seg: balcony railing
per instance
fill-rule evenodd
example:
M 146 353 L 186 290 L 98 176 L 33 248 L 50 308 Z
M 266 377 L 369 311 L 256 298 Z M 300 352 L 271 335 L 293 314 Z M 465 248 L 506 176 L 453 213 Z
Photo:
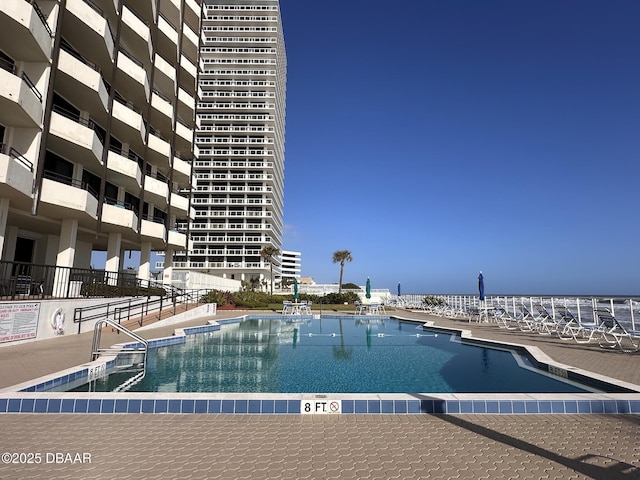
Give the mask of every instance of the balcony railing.
M 16 74 L 16 68 L 15 63 L 11 60 L 7 58 L 3 57 L 0 57 L 0 68 L 12 74 Z
M 27 159 L 14 148 L 9 146 L 5 144 L 0 144 L 0 152 L 13 158 L 26 167 L 33 173 L 33 163 Z
M 49 170 L 44 170 L 44 178 L 78 188 L 86 191 L 95 198 L 98 199 L 98 193 L 91 185 L 86 182 L 69 177 Z
M 34 10 L 36 14 L 41 21 L 43 25 L 48 33 L 50 37 L 53 37 L 53 33 L 50 27 L 47 22 L 47 20 L 42 11 L 35 0 L 27 0 L 33 7 Z
M 139 281 L 133 273 L 125 272 L 109 272 L 104 270 L 86 269 L 17 262 L 0 261 L 0 297 L 6 300 L 64 298 L 119 296 L 130 295 L 132 290 L 139 286 Z
M 53 105 L 53 111 L 79 124 L 88 128 L 92 129 L 97 136 L 103 146 L 105 140 L 105 136 L 98 124 L 96 124 L 93 120 L 81 117 L 76 113 L 69 111 L 58 105 Z

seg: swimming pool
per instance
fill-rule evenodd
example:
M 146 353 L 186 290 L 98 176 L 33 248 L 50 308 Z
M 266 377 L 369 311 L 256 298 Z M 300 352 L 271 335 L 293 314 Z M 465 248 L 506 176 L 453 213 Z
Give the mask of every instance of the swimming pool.
M 515 349 L 490 347 L 462 342 L 459 335 L 427 328 L 413 322 L 386 317 L 365 318 L 324 316 L 319 318 L 251 317 L 222 325 L 219 330 L 188 336 L 184 343 L 150 349 L 145 377 L 127 388 L 132 392 L 170 392 L 373 393 L 580 393 L 601 391 L 592 386 L 582 385 L 540 369 L 533 358 Z M 131 379 L 132 372 L 113 373 L 78 387 L 72 391 L 112 392 Z

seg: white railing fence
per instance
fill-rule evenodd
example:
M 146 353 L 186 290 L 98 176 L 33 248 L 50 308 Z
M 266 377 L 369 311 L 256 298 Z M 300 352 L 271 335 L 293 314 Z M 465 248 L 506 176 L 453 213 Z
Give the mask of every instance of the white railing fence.
M 557 305 L 567 308 L 583 325 L 593 325 L 597 320 L 593 310 L 600 308 L 607 308 L 624 327 L 633 330 L 640 330 L 640 297 L 596 297 L 542 296 L 521 296 L 499 295 L 497 296 L 486 296 L 483 305 L 499 307 L 504 308 L 512 317 L 518 317 L 521 313 L 517 306 L 523 304 L 532 311 L 534 304 L 539 303 L 543 305 L 551 315 L 555 317 Z M 454 311 L 464 315 L 470 307 L 476 307 L 480 305 L 479 295 L 410 294 L 399 297 L 395 296 L 390 299 L 390 303 L 406 308 L 423 308 L 425 298 L 434 298 L 442 301 Z

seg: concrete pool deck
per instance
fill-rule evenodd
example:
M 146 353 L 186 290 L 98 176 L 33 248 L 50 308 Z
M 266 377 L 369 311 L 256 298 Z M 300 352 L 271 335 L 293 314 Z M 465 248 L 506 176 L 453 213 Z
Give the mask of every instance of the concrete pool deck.
M 326 416 L 283 415 L 130 415 L 0 414 L 0 453 L 21 454 L 40 454 L 40 463 L 21 464 L 27 457 L 14 456 L 17 463 L 0 463 L 0 478 L 74 478 L 83 479 L 140 478 L 172 478 L 277 479 L 332 478 L 348 479 L 487 478 L 571 478 L 640 479 L 640 415 L 402 415 L 382 414 Z M 500 330 L 495 324 L 478 324 L 401 311 L 399 317 L 434 321 L 436 326 L 471 330 L 474 337 L 536 346 L 555 361 L 635 384 L 640 384 L 640 355 L 602 349 L 596 345 L 578 345 L 535 334 Z M 0 389 L 88 361 L 91 333 L 0 348 Z M 154 328 L 140 332 L 146 339 L 171 335 L 176 327 L 201 325 L 202 319 L 171 326 Z M 105 331 L 102 344 L 122 342 L 124 337 Z M 219 312 L 213 319 L 230 318 L 252 312 Z

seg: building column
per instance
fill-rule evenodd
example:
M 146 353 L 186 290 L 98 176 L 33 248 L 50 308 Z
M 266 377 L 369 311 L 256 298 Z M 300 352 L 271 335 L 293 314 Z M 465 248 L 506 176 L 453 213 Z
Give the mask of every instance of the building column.
M 140 262 L 138 272 L 138 279 L 139 279 L 147 283 L 150 279 L 150 274 L 151 270 L 150 266 L 151 256 L 151 242 L 141 242 Z
M 54 285 L 53 296 L 57 297 L 78 296 L 80 293 L 80 285 L 72 285 L 70 280 L 70 269 L 74 264 L 78 224 L 78 219 L 63 219 L 62 221 L 56 260 L 56 269 L 54 279 Z
M 111 286 L 117 284 L 117 275 L 120 269 L 121 251 L 121 246 L 122 234 L 117 232 L 110 232 L 108 238 L 107 255 L 105 267 L 106 272 L 109 272 L 108 282 Z
M 4 251 L 4 247 L 7 221 L 9 205 L 9 198 L 1 198 L 0 201 L 0 259 L 5 259 L 7 258 L 3 255 Z
M 164 262 L 164 266 L 162 284 L 165 285 L 170 285 L 172 279 L 173 261 L 174 249 L 171 247 L 167 247 L 165 251 Z
M 58 252 L 56 262 L 56 266 L 61 267 L 72 267 L 74 262 L 78 225 L 78 219 L 64 219 L 62 221 Z

